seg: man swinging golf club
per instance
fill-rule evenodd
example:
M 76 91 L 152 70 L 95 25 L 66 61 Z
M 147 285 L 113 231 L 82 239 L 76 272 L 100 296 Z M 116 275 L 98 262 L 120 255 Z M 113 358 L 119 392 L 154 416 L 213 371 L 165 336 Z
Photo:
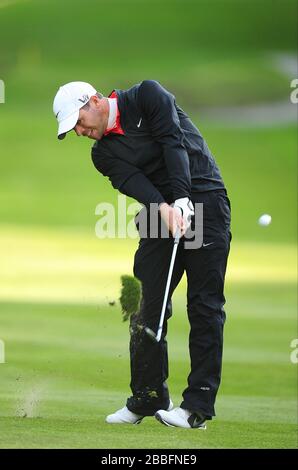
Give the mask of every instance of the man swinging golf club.
M 144 417 L 154 415 L 160 422 L 169 426 L 204 429 L 208 420 L 215 416 L 215 401 L 221 377 L 223 338 L 223 329 L 225 320 L 224 303 L 224 282 L 231 237 L 230 230 L 230 204 L 224 184 L 214 158 L 202 136 L 185 112 L 176 104 L 174 96 L 156 81 L 146 80 L 126 90 L 115 90 L 106 98 L 86 82 L 71 82 L 59 88 L 54 100 L 54 113 L 58 121 L 58 138 L 63 139 L 72 129 L 79 136 L 84 136 L 96 141 L 92 148 L 92 159 L 96 169 L 110 180 L 114 188 L 142 203 L 145 210 L 154 204 L 158 207 L 159 222 L 168 228 L 171 237 L 161 237 L 160 226 L 157 237 L 145 236 L 139 229 L 141 238 L 134 259 L 134 275 L 142 282 L 142 296 L 139 314 L 131 317 L 130 359 L 132 396 L 128 398 L 125 406 L 106 418 L 107 423 L 140 423 Z M 189 345 L 191 368 L 180 406 L 173 408 L 166 381 L 168 377 L 167 332 L 167 322 L 172 313 L 171 296 L 185 271 L 187 278 L 187 310 L 190 326 Z M 194 206 L 198 203 L 203 204 L 203 242 L 199 247 L 188 249 L 186 245 L 187 229 L 196 226 L 197 211 L 194 216 Z M 174 252 L 174 237 L 178 238 Z M 165 298 L 166 285 L 168 292 Z M 164 299 L 164 308 L 161 314 Z

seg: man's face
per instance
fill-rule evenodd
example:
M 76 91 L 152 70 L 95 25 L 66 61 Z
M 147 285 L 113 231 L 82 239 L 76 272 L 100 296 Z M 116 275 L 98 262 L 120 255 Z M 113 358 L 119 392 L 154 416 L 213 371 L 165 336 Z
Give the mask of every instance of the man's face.
M 100 100 L 96 95 L 90 99 L 88 107 L 81 108 L 79 112 L 79 117 L 76 125 L 73 130 L 76 132 L 77 136 L 84 136 L 96 140 L 100 140 L 105 132 L 107 125 L 107 118 L 103 112 Z

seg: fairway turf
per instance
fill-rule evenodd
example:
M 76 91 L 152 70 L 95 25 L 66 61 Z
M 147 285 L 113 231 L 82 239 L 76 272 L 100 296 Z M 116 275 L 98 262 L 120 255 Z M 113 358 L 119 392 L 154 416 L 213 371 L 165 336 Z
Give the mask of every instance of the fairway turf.
M 267 287 L 267 292 L 271 290 L 274 298 L 273 308 L 281 313 L 273 321 L 264 312 L 260 320 L 255 309 L 255 299 L 260 298 L 260 311 L 262 303 L 262 285 L 254 286 L 249 291 L 244 287 L 228 290 L 234 301 L 230 303 L 226 334 L 225 357 L 222 384 L 217 403 L 217 418 L 208 424 L 208 431 L 174 429 L 163 427 L 152 418 L 147 418 L 138 426 L 109 425 L 104 422 L 105 416 L 116 409 L 123 406 L 129 393 L 128 325 L 120 322 L 120 307 L 31 304 L 2 304 L 2 329 L 6 345 L 6 364 L 1 365 L 0 415 L 1 419 L 1 448 L 141 448 L 217 448 L 291 448 L 296 446 L 296 431 L 295 366 L 290 363 L 290 338 L 294 335 L 295 325 L 291 305 L 285 306 L 283 300 L 279 302 L 273 286 Z M 169 386 L 175 405 L 179 405 L 188 369 L 187 344 L 187 322 L 185 313 L 178 308 L 170 323 L 169 341 L 170 363 Z M 285 289 L 289 295 L 293 294 L 294 286 L 288 285 Z M 284 319 L 282 311 L 288 307 L 288 312 Z M 176 297 L 177 305 L 182 298 L 180 293 Z M 241 305 L 245 301 L 246 311 L 241 311 Z
M 227 127 L 225 122 L 204 119 L 204 108 L 231 107 L 289 101 L 291 77 L 276 65 L 276 57 L 293 58 L 297 51 L 297 0 L 239 0 L 207 2 L 203 0 L 89 0 L 83 3 L 79 0 L 8 0 L 0 4 L 0 78 L 5 84 L 5 104 L 0 105 L 1 126 L 0 197 L 0 339 L 5 342 L 6 363 L 0 365 L 0 448 L 292 448 L 297 447 L 297 384 L 296 367 L 290 360 L 292 339 L 296 338 L 297 272 L 297 131 L 294 125 L 270 124 Z M 123 406 L 129 391 L 128 324 L 122 322 L 119 300 L 121 274 L 132 274 L 133 254 L 139 240 L 96 239 L 94 229 L 96 221 L 95 206 L 102 201 L 116 205 L 118 195 L 109 182 L 95 171 L 90 158 L 90 142 L 70 134 L 63 143 L 56 140 L 57 125 L 52 112 L 52 101 L 59 85 L 74 80 L 88 81 L 106 95 L 114 88 L 127 88 L 145 79 L 156 79 L 169 89 L 202 132 L 220 167 L 232 204 L 232 246 L 226 282 L 227 314 L 222 382 L 216 405 L 217 418 L 209 423 L 207 431 L 166 428 L 150 417 L 137 426 L 105 425 L 105 416 Z M 169 324 L 170 390 L 175 406 L 179 405 L 189 369 L 185 282 L 184 277 L 174 296 L 174 315 Z M 262 212 L 272 215 L 272 224 L 266 228 L 258 226 L 257 221 Z
M 121 322 L 121 309 L 117 296 L 120 292 L 120 274 L 125 258 L 129 269 L 129 251 L 121 250 L 126 243 L 114 240 L 112 261 L 117 258 L 119 263 L 110 273 L 98 270 L 95 278 L 90 269 L 81 272 L 77 268 L 71 278 L 79 304 L 70 303 L 71 293 L 68 276 L 63 272 L 58 281 L 46 271 L 51 268 L 47 262 L 38 264 L 33 249 L 31 264 L 16 258 L 15 270 L 27 269 L 27 287 L 31 295 L 39 278 L 46 278 L 48 302 L 37 301 L 42 289 L 37 285 L 37 297 L 29 296 L 27 301 L 5 301 L 5 289 L 1 291 L 1 335 L 6 347 L 6 363 L 0 365 L 1 381 L 0 401 L 1 433 L 0 447 L 5 448 L 94 448 L 275 448 L 292 448 L 296 446 L 296 368 L 290 361 L 290 342 L 295 336 L 295 304 L 296 294 L 294 268 L 295 248 L 288 246 L 287 257 L 283 251 L 283 260 L 293 273 L 280 283 L 273 276 L 282 267 L 277 244 L 270 247 L 256 245 L 263 254 L 262 263 L 273 273 L 271 281 L 266 280 L 266 274 L 260 271 L 258 282 L 251 277 L 249 270 L 237 280 L 237 271 L 252 246 L 243 244 L 235 244 L 236 257 L 230 256 L 231 274 L 227 286 L 228 297 L 223 376 L 217 403 L 217 418 L 208 424 L 208 431 L 165 428 L 152 418 L 146 418 L 139 426 L 105 424 L 105 416 L 124 405 L 129 392 L 128 323 Z M 175 406 L 179 405 L 189 369 L 188 347 L 188 325 L 185 306 L 185 278 L 174 294 L 174 314 L 169 323 L 170 390 Z M 65 233 L 45 236 L 46 232 L 42 230 L 20 248 L 30 257 L 30 246 L 44 246 L 46 252 L 53 251 L 53 241 L 63 252 L 60 266 L 71 264 L 71 250 L 75 249 L 77 259 L 93 250 L 96 262 L 96 241 L 76 235 L 67 248 Z M 94 278 L 88 292 L 92 304 L 83 296 L 90 279 Z M 66 290 L 64 303 L 60 303 L 62 290 Z M 110 299 L 117 300 L 114 306 L 109 305 Z M 255 259 L 254 273 L 259 269 Z M 107 250 L 102 247 L 102 257 Z M 99 256 L 98 267 L 103 259 Z

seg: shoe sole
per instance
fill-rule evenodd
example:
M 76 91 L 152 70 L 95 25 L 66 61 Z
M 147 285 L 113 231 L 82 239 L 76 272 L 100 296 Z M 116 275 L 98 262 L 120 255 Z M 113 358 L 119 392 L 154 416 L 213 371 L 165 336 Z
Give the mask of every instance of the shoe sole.
M 170 424 L 163 420 L 161 416 L 157 413 L 156 412 L 155 417 L 161 424 L 162 424 L 168 427 L 175 427 L 175 426 Z
M 142 422 L 142 418 L 141 420 L 139 420 L 133 423 L 127 422 L 111 422 L 113 423 L 106 421 L 105 422 L 106 424 L 113 425 L 138 425 Z
M 133 425 L 137 425 L 141 423 L 143 419 L 142 417 L 141 419 L 140 419 L 134 423 L 132 423 Z
M 182 426 L 177 426 L 170 424 L 164 420 L 162 418 L 157 412 L 154 417 L 162 424 L 168 427 L 173 427 L 173 428 L 177 427 L 181 427 Z M 207 425 L 205 424 L 200 426 L 196 428 L 183 428 L 186 429 L 194 429 L 207 430 Z
M 144 417 L 143 417 L 138 420 L 134 422 L 111 422 L 105 421 L 106 424 L 116 425 L 119 424 L 121 425 L 126 424 L 133 425 L 137 425 L 141 423 Z

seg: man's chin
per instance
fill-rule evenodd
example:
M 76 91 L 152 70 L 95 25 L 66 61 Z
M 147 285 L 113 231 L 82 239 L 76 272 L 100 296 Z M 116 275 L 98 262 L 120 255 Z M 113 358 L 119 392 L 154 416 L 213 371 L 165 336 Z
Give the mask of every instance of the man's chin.
M 96 140 L 100 140 L 102 136 L 98 131 L 96 132 L 92 132 L 88 137 L 89 139 Z

